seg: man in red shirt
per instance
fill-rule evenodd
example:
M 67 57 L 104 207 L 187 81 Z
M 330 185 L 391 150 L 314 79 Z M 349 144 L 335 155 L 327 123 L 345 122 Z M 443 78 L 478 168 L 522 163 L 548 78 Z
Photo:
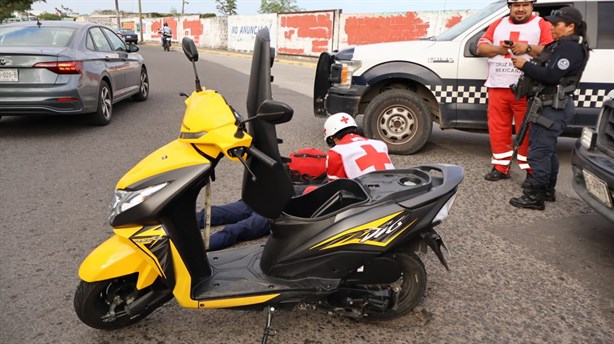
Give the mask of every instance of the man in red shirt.
M 358 128 L 353 118 L 348 113 L 337 113 L 329 117 L 325 123 L 324 128 L 324 134 L 327 144 L 331 147 L 327 155 L 327 172 L 329 181 L 342 178 L 348 178 L 352 179 L 372 171 L 381 170 L 393 169 L 394 167 L 388 155 L 388 150 L 385 143 L 378 140 L 368 139 L 358 134 Z
M 496 181 L 509 178 L 509 167 L 513 153 L 512 136 L 512 120 L 518 127 L 522 123 L 527 107 L 527 98 L 516 99 L 509 85 L 516 84 L 521 73 L 518 69 L 514 68 L 511 56 L 521 56 L 528 60 L 540 53 L 545 45 L 553 41 L 550 24 L 540 17 L 533 15 L 533 4 L 536 0 L 507 0 L 510 14 L 494 22 L 480 39 L 477 46 L 478 55 L 488 57 L 489 72 L 485 84 L 488 88 L 488 107 L 487 111 L 490 140 L 492 152 L 492 169 L 484 178 L 489 181 Z M 527 171 L 527 179 L 532 171 L 527 161 L 528 149 L 528 134 L 518 148 L 517 160 L 520 168 Z

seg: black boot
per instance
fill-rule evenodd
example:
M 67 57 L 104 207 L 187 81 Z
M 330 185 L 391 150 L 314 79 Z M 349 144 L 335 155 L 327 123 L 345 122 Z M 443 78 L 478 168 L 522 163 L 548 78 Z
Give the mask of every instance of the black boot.
M 512 206 L 519 208 L 541 210 L 545 209 L 544 201 L 545 195 L 545 189 L 535 189 L 529 188 L 523 190 L 523 196 L 516 198 L 511 198 L 509 202 Z
M 525 189 L 531 188 L 532 186 L 531 182 L 532 180 L 532 174 L 528 171 L 526 171 L 526 175 L 525 179 L 522 184 L 522 188 Z
M 544 196 L 544 200 L 548 202 L 556 202 L 555 189 L 553 188 L 549 189 L 546 189 L 545 192 Z

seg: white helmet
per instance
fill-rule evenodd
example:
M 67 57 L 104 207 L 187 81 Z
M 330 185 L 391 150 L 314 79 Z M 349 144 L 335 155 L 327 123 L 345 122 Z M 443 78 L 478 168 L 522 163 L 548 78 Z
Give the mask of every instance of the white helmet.
M 357 124 L 352 116 L 348 114 L 343 112 L 339 112 L 330 116 L 326 121 L 324 125 L 324 137 L 326 142 L 330 145 L 331 137 L 343 129 L 351 127 L 357 128 Z
M 507 2 L 508 6 L 514 3 L 519 3 L 530 2 L 534 4 L 536 3 L 536 0 L 507 0 Z

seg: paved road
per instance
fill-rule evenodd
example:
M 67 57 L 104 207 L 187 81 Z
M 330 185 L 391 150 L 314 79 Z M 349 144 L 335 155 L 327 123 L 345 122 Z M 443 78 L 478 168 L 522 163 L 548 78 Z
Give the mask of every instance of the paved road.
M 397 167 L 433 162 L 455 163 L 465 167 L 466 175 L 450 218 L 438 228 L 450 247 L 451 272 L 446 272 L 431 252 L 423 257 L 429 276 L 427 295 L 415 313 L 393 321 L 376 323 L 358 322 L 313 312 L 282 312 L 273 319 L 279 333 L 270 343 L 466 343 L 470 342 L 559 343 L 614 343 L 614 228 L 582 202 L 569 187 L 569 175 L 562 176 L 556 203 L 549 204 L 544 212 L 517 210 L 506 203 L 510 197 L 518 195 L 523 176 L 515 169 L 513 179 L 491 184 L 482 178 L 490 163 L 487 135 L 435 130 L 428 146 L 418 155 L 392 157 Z M 193 90 L 192 68 L 180 51 L 165 53 L 157 47 L 143 46 L 142 53 L 148 61 L 152 86 L 150 98 L 146 103 L 124 102 L 116 106 L 113 121 L 108 127 L 89 127 L 81 118 L 5 117 L 0 120 L 0 220 L 4 237 L 0 244 L 0 288 L 2 343 L 259 343 L 265 318 L 262 313 L 226 311 L 197 311 L 181 309 L 174 300 L 135 326 L 116 332 L 95 331 L 80 323 L 72 310 L 72 298 L 78 281 L 77 270 L 81 260 L 111 233 L 106 221 L 111 194 L 118 179 L 141 158 L 177 136 L 183 112 L 183 100 L 177 92 Z M 326 147 L 321 136 L 323 120 L 311 116 L 311 89 L 314 67 L 277 62 L 273 70 L 275 77 L 274 98 L 290 103 L 296 110 L 295 118 L 277 130 L 283 139 L 282 154 L 305 146 Z M 244 113 L 249 63 L 245 58 L 204 52 L 198 64 L 203 85 L 218 90 L 240 112 Z M 213 189 L 216 204 L 237 199 L 241 166 L 226 162 L 219 164 L 218 179 Z M 563 171 L 569 171 L 568 156 L 574 140 L 562 139 L 559 149 Z

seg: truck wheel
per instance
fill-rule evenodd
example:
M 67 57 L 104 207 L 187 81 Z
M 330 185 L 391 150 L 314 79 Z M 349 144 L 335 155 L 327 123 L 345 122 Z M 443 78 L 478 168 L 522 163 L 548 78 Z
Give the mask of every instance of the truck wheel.
M 407 90 L 394 89 L 382 93 L 375 97 L 366 108 L 363 127 L 368 137 L 384 141 L 387 145 L 390 153 L 399 154 L 413 154 L 417 152 L 427 143 L 432 131 L 432 123 L 427 106 L 415 93 Z

